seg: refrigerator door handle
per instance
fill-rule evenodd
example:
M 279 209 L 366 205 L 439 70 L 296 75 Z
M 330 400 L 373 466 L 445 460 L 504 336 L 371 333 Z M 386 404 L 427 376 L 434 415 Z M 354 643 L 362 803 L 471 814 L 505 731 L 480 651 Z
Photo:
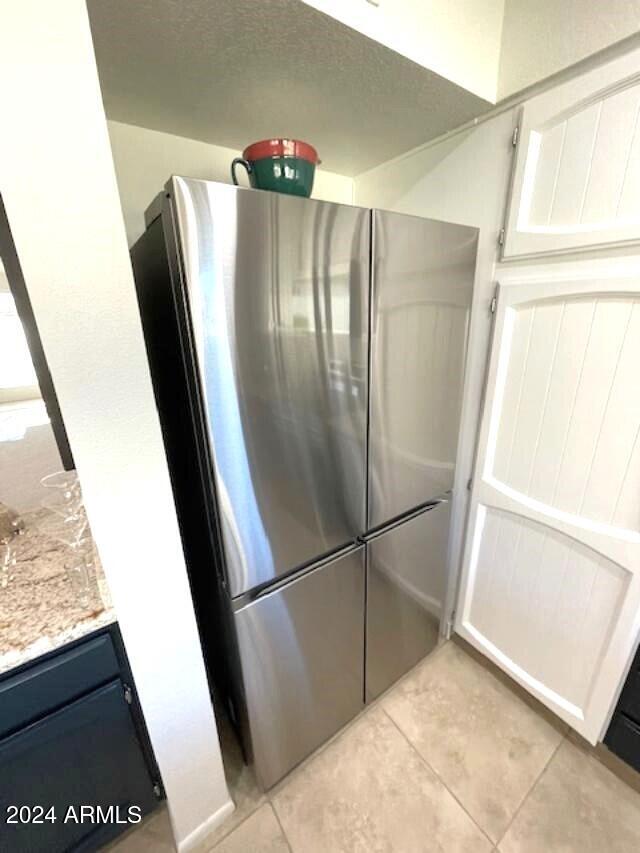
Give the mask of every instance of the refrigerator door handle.
M 364 533 L 357 537 L 357 541 L 361 544 L 365 544 L 375 539 L 389 531 L 420 515 L 431 511 L 441 505 L 449 503 L 453 492 L 449 491 L 437 497 L 430 500 L 411 511 L 399 517 L 390 520 L 370 531 Z

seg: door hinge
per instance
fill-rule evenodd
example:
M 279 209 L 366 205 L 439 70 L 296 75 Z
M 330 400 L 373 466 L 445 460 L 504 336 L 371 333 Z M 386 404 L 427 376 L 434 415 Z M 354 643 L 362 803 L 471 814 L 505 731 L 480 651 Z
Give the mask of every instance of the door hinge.
M 517 146 L 519 134 L 519 127 L 517 124 L 513 130 L 512 137 L 512 145 L 514 148 Z
M 153 784 L 153 790 L 155 797 L 159 800 L 163 798 L 163 791 L 160 782 L 156 781 Z
M 505 230 L 506 229 L 502 228 L 499 233 L 498 240 L 498 245 L 503 246 L 505 241 Z
M 497 285 L 493 296 L 490 302 L 490 310 L 491 314 L 495 314 L 497 309 L 498 295 L 498 288 Z
M 467 491 L 471 491 L 473 482 L 472 478 L 469 478 L 467 482 Z
M 128 685 L 124 684 L 123 687 L 123 691 L 125 702 L 130 705 L 132 704 L 133 698 L 132 688 Z
M 445 628 L 445 638 L 450 639 L 454 629 L 455 619 L 456 613 L 455 608 L 451 613 L 449 618 L 446 623 Z

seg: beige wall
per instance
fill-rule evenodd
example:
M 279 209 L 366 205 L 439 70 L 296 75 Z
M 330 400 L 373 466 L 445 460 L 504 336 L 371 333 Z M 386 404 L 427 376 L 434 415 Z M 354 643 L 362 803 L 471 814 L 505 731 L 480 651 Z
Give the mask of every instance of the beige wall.
M 504 18 L 497 98 L 502 99 L 579 61 L 639 31 L 640 27 L 640 0 L 608 0 L 601 2 L 589 0 L 505 0 Z
M 504 0 L 381 0 L 378 7 L 363 0 L 305 0 L 307 4 L 333 17 L 341 22 L 485 99 L 495 103 L 497 85 Z
M 82 484 L 89 518 L 116 609 L 150 735 L 166 789 L 174 833 L 181 851 L 192 849 L 196 840 L 233 808 L 227 790 L 182 549 L 160 427 L 149 372 L 84 0 L 58 0 L 54 3 L 26 0 L 5 5 L 0 30 L 0 98 L 3 121 L 0 137 L 0 185 L 28 289 Z
M 590 0 L 442 0 L 380 0 L 379 7 L 365 0 L 304 0 L 311 6 L 474 93 L 494 103 L 552 75 L 640 31 L 640 0 L 609 0 L 603 3 Z
M 230 183 L 230 165 L 233 158 L 241 153 L 232 149 L 109 120 L 108 126 L 127 236 L 130 245 L 144 232 L 144 211 L 172 174 L 176 174 Z M 353 179 L 330 172 L 317 170 L 314 185 L 313 198 L 350 204 L 353 198 Z M 238 172 L 243 182 L 244 173 L 241 167 Z

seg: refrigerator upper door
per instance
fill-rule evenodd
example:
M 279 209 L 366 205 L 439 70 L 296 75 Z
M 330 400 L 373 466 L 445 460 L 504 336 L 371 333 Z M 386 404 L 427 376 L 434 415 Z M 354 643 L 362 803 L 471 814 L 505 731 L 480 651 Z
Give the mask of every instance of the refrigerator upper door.
M 369 211 L 262 191 L 247 190 L 211 182 L 173 178 L 172 187 L 194 355 L 197 364 L 214 473 L 216 497 L 230 594 L 235 597 L 351 542 L 364 529 L 368 327 Z
M 366 695 L 368 702 L 378 696 L 435 647 L 439 638 L 447 585 L 447 549 L 450 514 L 449 502 L 444 500 L 383 532 L 367 542 Z
M 468 325 L 474 280 L 478 230 L 470 227 L 377 211 L 373 211 L 374 233 L 373 308 L 372 328 L 368 528 L 377 527 L 452 488 L 458 435 Z
M 240 653 L 253 757 L 258 778 L 265 788 L 270 787 L 360 711 L 363 705 L 364 634 L 364 548 L 360 547 L 344 554 L 261 597 L 234 613 Z

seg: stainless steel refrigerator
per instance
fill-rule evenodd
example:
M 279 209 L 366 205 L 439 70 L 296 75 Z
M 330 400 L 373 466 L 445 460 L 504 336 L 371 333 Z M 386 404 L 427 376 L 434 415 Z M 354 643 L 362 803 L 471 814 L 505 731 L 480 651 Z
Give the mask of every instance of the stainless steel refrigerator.
M 172 179 L 147 213 L 147 230 L 131 251 L 140 307 L 205 659 L 211 683 L 219 688 L 262 785 L 268 788 L 438 644 L 446 586 L 449 494 L 452 488 L 477 238 L 474 228 L 178 177 Z

